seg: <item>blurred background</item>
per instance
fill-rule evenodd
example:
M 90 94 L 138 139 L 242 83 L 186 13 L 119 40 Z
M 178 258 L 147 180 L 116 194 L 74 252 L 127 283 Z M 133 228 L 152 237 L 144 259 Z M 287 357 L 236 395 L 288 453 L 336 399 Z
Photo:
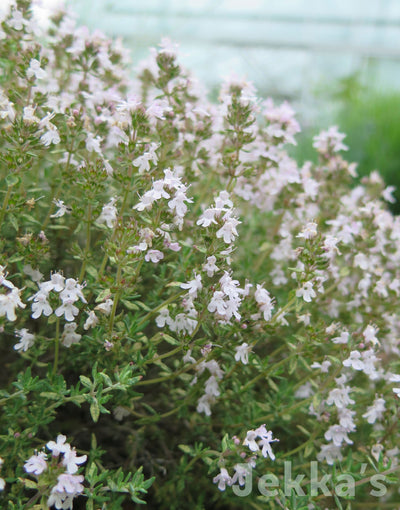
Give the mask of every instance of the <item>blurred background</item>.
M 209 88 L 211 97 L 216 97 L 220 81 L 233 74 L 253 82 L 261 96 L 270 96 L 277 100 L 289 100 L 297 111 L 303 131 L 294 155 L 300 160 L 314 158 L 311 142 L 312 136 L 320 129 L 335 123 L 348 135 L 346 141 L 350 148 L 347 158 L 359 162 L 359 172 L 365 174 L 377 168 L 385 177 L 386 181 L 398 186 L 397 197 L 400 201 L 400 0 L 67 0 L 77 15 L 79 22 L 114 37 L 122 37 L 126 46 L 131 50 L 133 66 L 148 55 L 148 48 L 157 45 L 165 35 L 180 44 L 181 61 Z

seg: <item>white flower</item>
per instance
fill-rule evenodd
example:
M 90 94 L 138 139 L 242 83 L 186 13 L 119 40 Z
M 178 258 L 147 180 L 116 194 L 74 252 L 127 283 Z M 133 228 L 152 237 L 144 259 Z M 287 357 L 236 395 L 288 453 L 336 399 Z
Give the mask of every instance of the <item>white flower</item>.
M 61 434 L 56 437 L 56 442 L 52 441 L 48 442 L 46 445 L 49 450 L 52 451 L 52 456 L 57 457 L 62 453 L 66 453 L 67 452 L 71 449 L 70 445 L 66 442 L 67 437 Z
M 103 313 L 107 316 L 110 314 L 113 306 L 113 300 L 111 299 L 107 299 L 105 302 L 101 303 L 95 307 L 95 310 L 97 310 Z
M 23 120 L 26 125 L 31 125 L 39 123 L 40 119 L 35 115 L 35 108 L 31 106 L 27 106 L 23 108 Z
M 10 292 L 6 294 L 0 294 L 0 317 L 6 316 L 8 321 L 15 321 L 17 317 L 16 318 L 15 310 L 17 307 L 24 308 L 27 306 L 22 302 L 20 298 L 20 294 L 21 290 L 13 286 Z
M 70 322 L 72 323 L 65 324 L 64 329 L 62 336 L 62 342 L 65 347 L 70 347 L 72 344 L 79 343 L 80 339 L 81 339 L 81 335 L 75 332 L 77 325 L 75 322 Z
M 253 430 L 248 430 L 247 433 L 245 440 L 243 441 L 243 445 L 248 446 L 250 450 L 254 452 L 259 450 L 260 449 L 258 444 L 256 440 L 258 436 L 257 432 Z
M 254 295 L 256 301 L 259 306 L 261 312 L 263 312 L 264 320 L 268 321 L 271 320 L 272 314 L 274 307 L 274 301 L 271 297 L 268 291 L 262 287 L 263 286 L 258 284 Z
M 11 289 L 15 288 L 14 284 L 10 281 L 5 278 L 9 275 L 5 271 L 5 266 L 1 266 L 0 264 L 0 284 L 9 289 Z
M 26 472 L 38 476 L 44 472 L 47 468 L 47 455 L 43 452 L 39 452 L 28 459 L 25 463 L 24 468 Z
M 202 413 L 203 412 L 206 416 L 210 416 L 211 414 L 211 410 L 210 406 L 214 401 L 214 397 L 210 395 L 206 394 L 204 394 L 198 401 L 197 407 L 196 409 L 198 413 Z
M 348 438 L 346 429 L 340 425 L 332 425 L 325 434 L 324 436 L 326 440 L 331 441 L 333 441 L 334 446 L 341 446 L 344 441 L 348 444 L 353 444 L 353 441 Z
M 83 286 L 76 280 L 72 278 L 68 278 L 65 282 L 64 289 L 60 292 L 60 297 L 63 302 L 71 300 L 75 303 L 79 298 L 83 303 L 87 303 L 87 302 L 82 292 Z
M 214 396 L 216 397 L 220 395 L 220 392 L 217 380 L 215 376 L 211 375 L 207 380 L 205 384 L 205 392 L 207 395 Z
M 375 337 L 378 332 L 378 328 L 375 327 L 369 324 L 363 332 L 363 336 L 366 342 L 371 343 L 375 346 L 376 345 L 380 345 L 379 340 Z
M 321 363 L 317 362 L 314 362 L 311 366 L 311 368 L 317 369 L 317 368 L 321 370 L 322 373 L 328 373 L 329 369 L 330 365 L 331 367 L 331 362 L 328 360 L 326 360 Z
M 81 493 L 84 488 L 81 482 L 83 482 L 84 478 L 82 475 L 77 475 L 66 473 L 58 476 L 58 481 L 57 485 L 53 489 L 54 491 L 60 493 L 65 493 L 71 495 L 76 495 Z
M 207 256 L 207 261 L 203 266 L 203 270 L 207 272 L 207 276 L 212 277 L 216 271 L 220 270 L 219 269 L 216 265 L 216 257 L 214 256 L 209 256 L 208 258 Z
M 145 257 L 145 261 L 149 262 L 150 261 L 154 263 L 157 263 L 164 258 L 164 254 L 161 251 L 157 250 L 150 250 L 146 253 Z
M 102 153 L 100 145 L 102 141 L 102 139 L 100 136 L 94 137 L 92 133 L 88 132 L 90 133 L 87 133 L 86 143 L 86 147 L 89 152 L 95 152 L 101 156 L 102 156 Z
M 280 440 L 272 438 L 272 431 L 266 431 L 264 424 L 263 426 L 255 430 L 261 439 L 258 443 L 261 448 L 261 452 L 264 458 L 268 457 L 272 460 L 275 460 L 275 455 L 272 450 L 271 443 Z
M 53 487 L 50 496 L 47 501 L 47 506 L 50 508 L 54 506 L 58 510 L 73 510 L 73 501 L 74 495 L 70 495 L 65 492 L 57 492 L 55 487 Z
M 236 352 L 235 356 L 235 360 L 238 361 L 240 360 L 244 365 L 248 364 L 248 355 L 251 348 L 247 343 L 243 343 L 239 346 L 235 347 Z
M 151 190 L 147 191 L 142 197 L 138 204 L 132 208 L 142 212 L 144 209 L 151 208 L 154 202 L 162 198 L 171 198 L 168 192 L 164 190 L 165 183 L 164 180 L 158 180 L 153 182 L 153 186 Z
M 60 143 L 61 140 L 57 129 L 54 125 L 52 128 L 45 132 L 40 138 L 40 139 L 44 146 L 49 146 L 52 144 L 56 144 Z
M 342 331 L 339 337 L 336 337 L 332 339 L 332 342 L 336 344 L 347 344 L 349 340 L 350 335 L 349 332 L 345 331 Z
M 314 137 L 313 147 L 317 149 L 321 153 L 325 155 L 331 150 L 335 152 L 348 149 L 348 147 L 342 143 L 342 142 L 346 135 L 338 132 L 338 127 L 334 126 L 325 131 L 322 131 L 319 135 Z
M 127 409 L 121 406 L 117 406 L 113 411 L 114 418 L 118 421 L 122 421 L 123 419 L 124 418 L 130 415 L 130 411 Z
M 317 455 L 317 460 L 321 462 L 325 459 L 328 465 L 333 465 L 337 459 L 338 460 L 341 461 L 343 458 L 340 447 L 335 445 L 334 443 L 330 443 L 326 445 L 321 445 L 321 451 Z
M 155 151 L 159 146 L 159 144 L 152 143 L 148 152 L 146 152 L 142 155 L 135 159 L 132 164 L 138 168 L 138 172 L 141 174 L 150 170 L 150 162 L 156 164 L 158 160 L 157 155 Z
M 218 488 L 220 491 L 224 491 L 226 487 L 226 485 L 231 485 L 231 478 L 226 468 L 221 468 L 219 474 L 213 478 L 213 483 L 218 483 Z
M 297 297 L 301 297 L 303 298 L 305 302 L 311 302 L 312 299 L 316 297 L 316 293 L 313 289 L 313 283 L 309 281 L 303 284 L 302 288 L 301 288 L 296 291 L 296 295 Z
M 224 217 L 224 223 L 222 227 L 216 232 L 216 238 L 221 238 L 222 237 L 225 243 L 228 244 L 232 243 L 238 234 L 236 228 L 241 222 L 232 216 L 226 214 Z
M 60 209 L 53 214 L 49 216 L 52 218 L 58 218 L 63 216 L 67 213 L 69 213 L 71 212 L 71 208 L 69 206 L 65 205 L 63 201 L 62 200 L 54 199 L 54 204 Z
M 100 224 L 105 222 L 108 228 L 113 228 L 117 219 L 117 208 L 113 205 L 115 204 L 117 200 L 116 198 L 112 198 L 109 202 L 102 207 L 102 211 L 100 215 L 96 221 L 96 223 Z
M 87 330 L 91 328 L 96 326 L 99 321 L 99 320 L 94 311 L 90 311 L 87 319 L 84 324 L 84 329 Z
M 396 203 L 396 199 L 392 196 L 392 193 L 397 189 L 393 186 L 387 186 L 383 191 L 381 195 L 385 201 L 392 203 Z
M 192 354 L 192 350 L 190 348 L 187 353 L 183 356 L 182 361 L 185 363 L 194 363 L 197 361 L 190 355 Z
M 27 24 L 27 20 L 23 18 L 23 14 L 19 10 L 15 9 L 13 9 L 12 13 L 12 17 L 8 20 L 9 27 L 10 26 L 16 30 L 19 31 L 23 29 L 23 26 Z
M 342 427 L 348 432 L 352 432 L 356 430 L 356 427 L 353 418 L 356 414 L 356 412 L 350 409 L 346 408 L 345 408 L 338 409 L 339 422 Z
M 201 275 L 196 275 L 195 273 L 195 278 L 186 283 L 183 283 L 179 286 L 183 289 L 187 289 L 189 294 L 192 298 L 196 298 L 197 296 L 197 292 L 202 289 Z
M 24 273 L 31 277 L 31 278 L 34 282 L 38 282 L 43 278 L 43 274 L 38 270 L 34 270 L 30 264 L 29 265 L 25 265 L 23 268 Z
M 296 390 L 295 395 L 296 398 L 305 399 L 313 395 L 314 394 L 314 390 L 310 381 L 307 381 L 306 383 L 302 385 Z
M 70 474 L 74 474 L 79 470 L 78 466 L 84 463 L 87 459 L 87 455 L 79 456 L 79 458 L 76 454 L 76 452 L 75 447 L 64 452 L 64 457 L 62 463 L 67 468 L 67 472 Z
M 28 78 L 32 78 L 34 75 L 36 79 L 42 79 L 47 77 L 47 72 L 43 69 L 40 66 L 40 62 L 36 59 L 31 59 L 30 62 L 29 68 L 27 69 L 26 74 Z
M 216 209 L 213 209 L 209 208 L 204 211 L 200 217 L 196 224 L 201 226 L 206 227 L 210 226 L 212 223 L 217 224 L 217 222 L 215 219 L 215 217 L 218 212 Z
M 335 388 L 331 390 L 326 401 L 327 404 L 330 405 L 334 404 L 339 409 L 346 408 L 349 404 L 353 404 L 356 402 L 350 398 L 349 393 L 353 390 L 348 386 L 342 386 L 339 388 Z
M 19 350 L 26 352 L 34 343 L 35 338 L 33 334 L 29 333 L 29 331 L 25 328 L 23 328 L 23 329 L 15 331 L 15 335 L 20 338 L 19 343 L 18 343 L 14 345 L 14 349 L 18 351 Z
M 296 237 L 301 238 L 308 239 L 312 239 L 316 237 L 317 235 L 317 229 L 318 225 L 314 222 L 308 222 L 304 228 Z
M 77 316 L 79 312 L 79 309 L 72 303 L 76 302 L 74 300 L 70 298 L 71 299 L 64 299 L 63 303 L 55 310 L 55 314 L 58 318 L 64 314 L 65 320 L 70 321 L 70 322 L 74 320 L 75 316 Z
M 51 315 L 53 311 L 48 301 L 48 294 L 44 292 L 40 291 L 33 296 L 28 300 L 33 300 L 32 307 L 32 313 L 31 317 L 35 319 L 39 318 L 42 314 L 47 317 Z
M 170 326 L 174 323 L 170 316 L 168 308 L 162 308 L 159 314 L 156 319 L 156 323 L 159 328 L 164 327 L 166 323 L 169 327 Z
M 362 416 L 362 417 L 367 419 L 368 423 L 373 424 L 377 421 L 375 420 L 381 420 L 383 416 L 384 411 L 386 410 L 385 405 L 385 400 L 382 398 L 376 398 L 371 406 L 369 406 L 366 412 Z
M 55 292 L 60 292 L 64 289 L 65 285 L 65 279 L 63 275 L 59 273 L 53 273 L 51 276 L 50 282 L 52 286 L 52 290 L 57 291 Z
M 325 256 L 329 258 L 333 258 L 336 254 L 340 255 L 341 253 L 337 247 L 338 246 L 336 246 L 339 241 L 337 238 L 331 235 L 326 235 L 323 246 L 324 250 L 326 251 Z
M 188 210 L 187 206 L 185 202 L 189 203 L 193 203 L 192 199 L 187 198 L 185 191 L 185 186 L 176 191 L 173 199 L 168 202 L 168 206 L 179 218 L 183 218 Z
M 347 367 L 351 367 L 355 370 L 363 370 L 364 368 L 364 363 L 361 358 L 363 357 L 359 351 L 351 351 L 350 356 L 350 357 L 343 361 L 343 365 Z
M 229 484 L 230 485 L 234 485 L 237 481 L 240 487 L 241 486 L 245 485 L 246 481 L 246 477 L 250 475 L 251 473 L 251 468 L 249 464 L 245 465 L 241 464 L 236 464 L 234 467 L 235 472 Z

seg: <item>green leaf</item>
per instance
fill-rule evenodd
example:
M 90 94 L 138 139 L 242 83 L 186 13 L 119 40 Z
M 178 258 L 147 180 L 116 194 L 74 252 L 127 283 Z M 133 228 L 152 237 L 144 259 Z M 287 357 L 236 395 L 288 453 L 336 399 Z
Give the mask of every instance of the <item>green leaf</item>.
M 40 397 L 56 400 L 60 399 L 61 395 L 58 394 L 53 392 L 41 392 L 40 395 Z
M 103 372 L 99 372 L 99 376 L 104 380 L 105 384 L 109 387 L 113 386 L 112 380 L 111 379 L 107 374 Z
M 31 489 L 36 489 L 37 487 L 37 482 L 33 481 L 34 480 L 19 478 L 20 481 L 24 484 L 26 488 Z
M 18 262 L 24 259 L 24 257 L 18 254 L 17 254 L 13 256 L 8 259 L 8 263 L 13 263 Z
M 309 443 L 306 447 L 304 452 L 304 456 L 305 458 L 309 457 L 314 450 L 313 444 Z
M 93 384 L 91 380 L 87 377 L 82 375 L 80 375 L 80 381 L 82 384 L 84 386 L 88 388 L 92 388 Z
M 172 345 L 180 345 L 180 342 L 176 339 L 169 335 L 164 333 L 162 336 L 165 341 Z
M 92 418 L 95 423 L 98 421 L 100 414 L 100 407 L 98 403 L 97 399 L 94 399 L 92 403 L 90 405 L 90 413 Z
M 268 378 L 268 383 L 273 390 L 278 393 L 279 392 L 279 388 L 278 387 L 275 383 L 271 378 Z
M 112 293 L 111 293 L 110 289 L 107 288 L 100 292 L 100 293 L 97 297 L 95 301 L 97 303 L 104 301 L 105 299 L 110 297 Z
M 87 265 L 86 270 L 87 272 L 92 278 L 97 279 L 98 273 L 98 272 L 95 267 Z
M 12 214 L 8 214 L 7 218 L 16 232 L 18 232 L 19 227 L 17 218 Z
M 192 450 L 190 446 L 182 444 L 178 445 L 179 449 L 183 451 L 184 453 L 191 454 L 192 452 Z
M 135 302 L 131 302 L 127 300 L 121 300 L 121 303 L 129 310 L 136 311 L 140 309 L 140 308 Z
M 53 324 L 57 321 L 57 317 L 53 314 L 48 317 L 47 322 L 49 324 Z
M 21 180 L 19 176 L 15 174 L 8 174 L 5 180 L 8 187 L 12 187 L 15 186 L 21 182 Z
M 308 437 L 310 436 L 310 432 L 305 429 L 305 428 L 300 425 L 297 425 L 297 428 L 302 432 Z

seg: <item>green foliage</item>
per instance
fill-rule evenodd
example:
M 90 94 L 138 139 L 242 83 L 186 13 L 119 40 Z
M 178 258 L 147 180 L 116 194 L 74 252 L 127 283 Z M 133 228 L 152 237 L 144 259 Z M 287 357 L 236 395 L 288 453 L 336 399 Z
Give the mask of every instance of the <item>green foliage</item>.
M 208 101 L 192 77 L 180 66 L 176 46 L 166 39 L 140 67 L 135 82 L 128 77 L 126 55 L 119 43 L 77 27 L 67 14 L 56 10 L 47 29 L 34 24 L 29 0 L 18 0 L 1 18 L 0 47 L 0 336 L 0 508 L 16 509 L 127 510 L 148 503 L 151 509 L 254 509 L 365 508 L 383 501 L 394 506 L 398 501 L 400 325 L 397 300 L 400 294 L 400 224 L 380 198 L 387 196 L 383 180 L 375 173 L 357 183 L 353 165 L 341 157 L 344 136 L 333 127 L 313 138 L 314 160 L 300 165 L 286 152 L 300 128 L 289 105 L 258 100 L 251 84 L 233 78 L 222 85 L 217 104 Z

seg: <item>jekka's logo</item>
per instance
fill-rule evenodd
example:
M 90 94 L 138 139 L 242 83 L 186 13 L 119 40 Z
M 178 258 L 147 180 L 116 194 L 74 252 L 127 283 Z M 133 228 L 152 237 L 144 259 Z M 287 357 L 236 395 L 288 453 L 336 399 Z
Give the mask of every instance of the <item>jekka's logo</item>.
M 267 473 L 258 478 L 257 483 L 257 487 L 260 494 L 266 497 L 277 497 L 281 490 L 287 498 L 294 494 L 300 497 L 308 495 L 315 496 L 322 494 L 327 497 L 335 495 L 339 497 L 351 498 L 355 496 L 355 490 L 358 483 L 354 475 L 347 473 L 342 473 L 337 475 L 333 479 L 331 474 L 324 474 L 320 479 L 318 469 L 318 461 L 310 461 L 310 477 L 307 481 L 305 474 L 299 474 L 295 476 L 292 471 L 292 461 L 284 461 L 284 476 L 282 482 L 274 473 Z M 241 472 L 246 474 L 240 479 L 238 484 L 232 485 L 232 489 L 235 495 L 242 497 L 250 495 L 253 490 L 253 474 L 250 465 L 245 464 L 239 464 Z M 383 484 L 386 480 L 386 475 L 382 473 L 368 477 L 368 484 L 371 486 L 370 495 L 377 498 L 382 497 L 387 493 L 387 487 Z M 367 464 L 362 464 L 360 473 L 362 474 L 366 471 Z

